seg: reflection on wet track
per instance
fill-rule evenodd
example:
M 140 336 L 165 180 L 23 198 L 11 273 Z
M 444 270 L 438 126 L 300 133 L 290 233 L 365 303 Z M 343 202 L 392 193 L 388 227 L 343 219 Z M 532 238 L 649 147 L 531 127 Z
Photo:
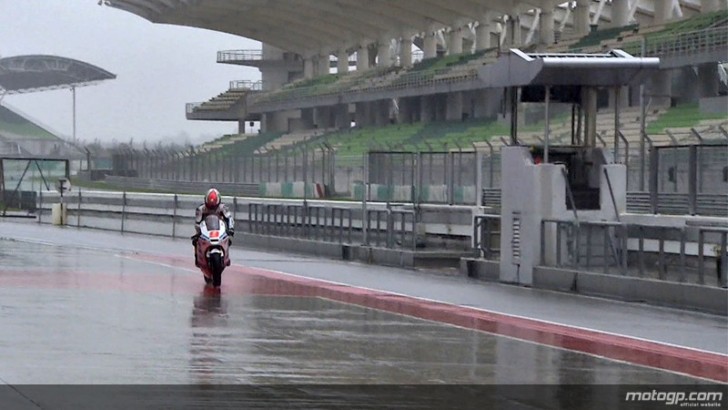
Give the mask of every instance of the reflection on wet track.
M 189 253 L 176 242 L 77 230 L 32 226 L 33 239 L 7 240 L 8 226 L 0 228 L 0 278 L 0 409 L 11 408 L 205 408 L 225 406 L 243 408 L 343 408 L 474 408 L 495 405 L 511 408 L 614 408 L 623 404 L 624 393 L 606 385 L 704 384 L 707 380 L 682 374 L 683 350 L 670 348 L 654 356 L 655 346 L 602 335 L 595 339 L 593 332 L 429 301 L 370 289 L 381 279 L 391 287 L 440 283 L 449 288 L 441 294 L 468 290 L 466 285 L 451 281 L 411 281 L 415 276 L 405 271 L 386 273 L 358 265 L 236 249 L 234 265 L 224 272 L 222 292 L 207 288 Z M 686 355 L 707 365 L 692 372 L 714 380 L 723 380 L 725 364 L 715 363 L 715 353 L 695 351 Z M 362 287 L 312 280 L 302 269 L 367 282 Z M 650 358 L 670 358 L 658 366 L 671 371 L 637 365 L 646 352 L 652 352 Z M 552 296 L 543 294 L 530 303 L 549 303 L 553 312 Z M 270 268 L 289 270 L 302 276 L 272 272 Z M 612 341 L 623 346 L 613 351 L 608 346 Z M 79 385 L 52 387 L 37 384 Z
M 393 384 L 450 383 L 690 383 L 696 380 L 688 377 L 584 354 L 314 297 L 290 296 L 274 283 L 234 272 L 226 272 L 220 294 L 205 287 L 197 271 L 129 254 L 1 241 L 4 265 L 0 271 L 0 317 L 3 331 L 0 342 L 4 358 L 0 376 L 7 383 L 262 383 Z

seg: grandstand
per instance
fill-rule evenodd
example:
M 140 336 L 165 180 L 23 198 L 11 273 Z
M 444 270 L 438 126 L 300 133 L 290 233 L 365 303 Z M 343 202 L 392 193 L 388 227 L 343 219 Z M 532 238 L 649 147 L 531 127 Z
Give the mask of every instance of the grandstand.
M 242 135 L 244 121 L 261 120 L 261 133 L 254 136 L 227 136 L 171 160 L 174 175 L 184 180 L 257 184 L 259 195 L 305 198 L 325 196 L 361 200 L 364 220 L 385 211 L 368 209 L 365 202 L 386 203 L 387 216 L 400 211 L 412 217 L 412 235 L 439 223 L 424 218 L 420 210 L 433 206 L 447 221 L 463 210 L 472 246 L 502 282 L 532 285 L 538 269 L 549 266 L 549 275 L 565 268 L 591 272 L 591 265 L 633 276 L 635 255 L 659 261 L 660 271 L 648 273 L 661 281 L 668 277 L 665 259 L 680 259 L 681 266 L 703 266 L 705 257 L 721 260 L 725 247 L 714 232 L 724 232 L 728 211 L 728 88 L 724 65 L 728 60 L 728 2 L 721 0 L 580 0 L 570 2 L 483 0 L 355 1 L 266 2 L 242 0 L 223 5 L 219 1 L 105 0 L 106 4 L 157 22 L 218 30 L 262 41 L 262 50 L 220 51 L 217 62 L 258 67 L 265 88 L 237 95 L 234 84 L 205 103 L 188 106 L 188 119 L 237 121 Z M 284 226 L 281 209 L 265 201 L 270 225 Z M 435 235 L 444 243 L 457 235 L 449 225 Z M 721 287 L 728 287 L 728 264 L 723 263 Z M 146 163 L 147 177 L 165 175 Z M 639 272 L 651 269 L 640 261 Z M 696 282 L 705 285 L 702 272 Z
M 39 125 L 8 106 L 0 104 L 0 155 L 4 156 L 9 155 L 27 156 L 32 155 L 41 156 L 68 157 L 66 156 L 79 157 L 80 152 L 58 136 Z
M 0 103 L 0 202 L 3 206 L 3 217 L 10 206 L 31 210 L 36 208 L 36 189 L 47 188 L 60 177 L 69 178 L 72 168 L 74 174 L 81 169 L 91 170 L 90 151 L 84 152 L 73 144 L 76 138 L 76 128 L 75 91 L 77 87 L 89 86 L 103 81 L 115 78 L 114 74 L 85 62 L 58 56 L 40 55 L 25 55 L 0 58 L 0 102 L 10 95 L 59 89 L 70 89 L 73 94 L 73 142 L 67 142 L 43 126 L 4 103 Z M 84 167 L 83 160 L 89 161 Z
M 726 96 L 720 94 L 718 66 L 728 51 L 728 11 L 723 0 L 684 0 L 676 1 L 579 0 L 574 2 L 529 1 L 530 8 L 514 9 L 504 2 L 464 0 L 452 5 L 433 0 L 395 5 L 379 1 L 370 8 L 349 0 L 345 9 L 329 7 L 323 0 L 302 6 L 240 1 L 246 12 L 246 25 L 228 24 L 228 12 L 203 0 L 192 5 L 151 0 L 138 1 L 110 0 L 105 3 L 154 21 L 220 30 L 262 41 L 263 50 L 230 50 L 218 53 L 220 63 L 256 66 L 262 73 L 262 85 L 241 87 L 238 82 L 207 102 L 188 105 L 188 118 L 243 121 L 261 119 L 261 137 L 230 136 L 207 144 L 201 151 L 247 156 L 300 151 L 301 146 L 315 154 L 323 141 L 342 158 L 357 158 L 370 149 L 408 151 L 448 151 L 479 150 L 494 154 L 505 144 L 511 144 L 503 90 L 486 88 L 478 73 L 483 66 L 490 66 L 511 48 L 546 53 L 599 53 L 618 48 L 633 54 L 660 57 L 663 69 L 647 83 L 643 98 L 639 86 L 624 87 L 620 95 L 619 137 L 613 131 L 615 96 L 600 93 L 596 126 L 597 146 L 612 147 L 615 138 L 628 147 L 627 157 L 640 157 L 639 147 L 723 141 L 728 123 Z M 518 144 L 543 144 L 543 117 L 538 109 L 531 115 L 522 107 Z M 554 143 L 571 144 L 572 123 L 567 111 L 551 115 L 550 137 Z M 286 33 L 260 29 L 278 25 L 287 27 Z M 391 27 L 398 27 L 403 35 L 391 39 Z M 327 24 L 333 18 L 342 24 Z
M 4 97 L 17 94 L 69 88 L 73 93 L 75 102 L 75 88 L 93 85 L 116 77 L 114 74 L 88 63 L 64 57 L 45 55 L 24 55 L 0 58 L 0 102 Z M 80 151 L 45 128 L 6 105 L 0 105 L 0 149 L 5 154 L 31 156 L 82 157 Z M 75 139 L 75 104 L 74 102 L 73 118 Z

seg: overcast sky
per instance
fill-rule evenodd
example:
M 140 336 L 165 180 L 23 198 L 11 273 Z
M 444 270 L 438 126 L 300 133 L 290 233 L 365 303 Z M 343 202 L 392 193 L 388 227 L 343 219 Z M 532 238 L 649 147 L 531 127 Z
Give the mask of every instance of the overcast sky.
M 233 122 L 189 121 L 185 119 L 185 103 L 205 101 L 226 90 L 230 80 L 258 80 L 260 76 L 258 69 L 216 63 L 216 51 L 234 49 L 260 49 L 260 42 L 222 33 L 193 28 L 154 24 L 136 15 L 113 8 L 99 6 L 96 0 L 0 0 L 0 57 L 34 54 L 50 54 L 76 59 L 98 66 L 117 75 L 117 79 L 77 89 L 77 138 L 88 141 L 136 141 L 183 140 L 187 138 L 194 142 L 237 131 L 237 124 Z M 69 89 L 36 93 L 4 96 L 3 104 L 17 109 L 62 136 L 72 136 L 72 98 Z

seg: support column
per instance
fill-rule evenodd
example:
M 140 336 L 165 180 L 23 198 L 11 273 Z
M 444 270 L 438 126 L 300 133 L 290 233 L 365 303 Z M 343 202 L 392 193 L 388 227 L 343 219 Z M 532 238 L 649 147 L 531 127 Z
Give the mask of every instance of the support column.
M 376 67 L 377 65 L 377 61 L 378 47 L 377 43 L 375 43 L 369 45 L 369 52 L 368 50 L 369 62 L 368 67 Z
M 592 0 L 577 0 L 576 8 L 574 14 L 574 26 L 575 30 L 578 35 L 585 35 L 589 33 L 589 6 Z M 661 3 L 665 1 L 656 1 L 655 4 Z
M 400 40 L 400 53 L 399 58 L 401 67 L 407 68 L 412 66 L 412 39 L 409 37 L 405 37 Z
M 377 67 L 388 67 L 392 65 L 392 62 L 390 50 L 390 44 L 389 40 L 380 40 L 378 47 L 377 54 L 378 58 Z
M 399 112 L 398 113 L 397 122 L 402 124 L 406 124 L 413 123 L 413 99 L 410 97 L 403 97 L 398 99 Z
M 360 102 L 355 104 L 355 119 L 357 127 L 363 127 L 368 126 L 372 124 L 370 120 L 370 104 L 367 102 Z
M 260 129 L 261 127 L 261 132 L 270 132 L 275 131 L 274 127 L 274 123 L 273 114 L 275 113 L 268 112 L 263 114 L 261 120 Z M 243 124 L 241 129 L 241 126 L 239 122 L 239 133 L 243 134 L 246 128 Z M 244 120 L 243 123 L 244 125 Z
M 665 0 L 661 1 L 654 1 L 654 24 L 661 24 L 666 22 L 672 19 L 673 13 L 673 0 Z
M 716 63 L 698 65 L 698 82 L 699 98 L 714 97 L 718 95 L 719 81 L 718 67 Z
M 314 77 L 314 62 L 312 58 L 308 57 L 304 59 L 304 78 L 306 79 L 310 79 Z
M 434 103 L 435 121 L 445 121 L 447 117 L 447 94 L 434 94 Z
M 317 61 L 318 61 L 317 68 L 317 76 L 322 76 L 330 74 L 330 59 L 329 54 L 325 54 L 327 55 L 319 55 Z
M 509 17 L 508 25 L 508 29 L 510 32 L 508 36 L 510 40 L 509 44 L 512 47 L 518 47 L 522 45 L 522 32 L 520 20 L 520 17 L 515 10 Z
M 702 0 L 701 3 L 701 12 L 705 13 L 708 12 L 712 12 L 720 10 L 721 6 L 721 1 L 719 0 Z M 727 2 L 723 1 L 723 5 L 727 4 L 725 3 Z
M 584 127 L 585 133 L 584 138 L 585 146 L 590 147 L 596 147 L 596 138 L 597 130 L 596 132 L 597 120 L 597 90 L 592 87 L 586 87 L 583 91 L 582 102 L 583 100 L 584 122 Z
M 420 122 L 427 123 L 435 121 L 435 95 L 425 95 L 419 98 L 421 102 L 420 107 Z
M 350 128 L 349 113 L 349 108 L 348 104 L 339 104 L 334 107 L 334 126 L 338 129 L 346 129 Z
M 389 124 L 389 108 L 390 100 L 380 100 L 372 102 L 372 110 L 374 114 L 374 123 L 379 126 L 384 126 Z
M 318 107 L 314 108 L 315 118 L 315 127 L 313 128 L 324 129 L 330 128 L 333 126 L 332 115 L 332 107 L 327 106 Z
M 429 58 L 433 58 L 437 56 L 437 42 L 434 31 L 428 31 L 425 36 L 424 40 L 424 44 L 423 57 L 425 59 Z
M 728 9 L 728 3 L 724 0 L 702 0 L 700 3 L 700 9 L 703 13 L 707 13 L 713 11 L 724 10 Z
M 315 118 L 314 109 L 312 108 L 303 108 L 305 109 L 301 109 L 301 122 L 303 129 L 312 129 L 314 124 Z
M 462 92 L 451 92 L 446 95 L 446 111 L 445 116 L 447 121 L 456 121 L 462 119 L 463 107 L 463 96 Z
M 339 50 L 337 54 L 337 73 L 344 73 L 348 72 L 349 69 L 348 54 L 346 50 Z
M 492 13 L 485 13 L 479 22 L 478 26 L 476 28 L 476 50 L 482 50 L 487 49 L 491 47 L 491 32 L 493 28 L 492 17 Z
M 463 51 L 463 40 L 462 27 L 453 27 L 448 36 L 448 54 L 450 55 L 457 54 L 461 54 Z
M 362 44 L 357 51 L 357 71 L 363 71 L 369 69 L 369 55 L 368 44 Z
M 612 27 L 622 27 L 628 24 L 629 4 L 629 0 L 613 0 L 611 9 L 612 13 Z
M 554 23 L 553 8 L 546 8 L 541 10 L 539 25 L 540 43 L 540 47 L 544 49 L 550 45 L 554 44 L 555 40 L 554 31 Z
M 618 101 L 618 105 L 620 109 L 624 109 L 630 106 L 629 93 L 629 86 L 621 86 L 620 89 Z M 615 97 L 613 92 L 609 92 L 609 107 L 612 108 L 615 106 Z
M 672 86 L 672 73 L 668 70 L 662 70 L 650 77 L 648 84 L 648 100 L 650 100 L 652 106 L 669 106 L 671 102 Z

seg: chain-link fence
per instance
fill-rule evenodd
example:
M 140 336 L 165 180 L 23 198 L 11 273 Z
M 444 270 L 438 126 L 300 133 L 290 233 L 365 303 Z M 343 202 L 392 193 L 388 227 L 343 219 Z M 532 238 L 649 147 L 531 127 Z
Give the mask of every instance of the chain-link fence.
M 112 156 L 112 169 L 114 175 L 155 179 L 167 179 L 187 181 L 247 182 L 252 183 L 295 181 L 317 182 L 329 185 L 334 179 L 334 155 L 332 150 L 323 148 L 315 150 L 284 151 L 278 150 L 250 155 L 235 156 L 223 151 L 198 151 L 194 149 L 180 151 L 172 150 L 142 150 L 125 148 L 115 150 Z
M 484 195 L 484 205 L 498 207 L 501 178 L 501 160 L 499 148 L 482 151 L 410 152 L 402 151 L 373 151 L 364 155 L 340 154 L 333 148 L 322 145 L 313 148 L 302 145 L 291 149 L 257 152 L 251 155 L 237 155 L 221 150 L 209 151 L 118 148 L 114 151 L 111 160 L 111 175 L 177 181 L 191 181 L 217 183 L 244 183 L 266 185 L 299 184 L 298 188 L 275 187 L 266 189 L 265 196 L 282 196 L 300 196 L 304 191 L 316 196 L 341 197 L 362 200 L 366 191 L 368 201 L 476 205 L 478 195 Z M 628 163 L 628 205 L 632 211 L 654 211 L 653 191 L 664 212 L 695 212 L 701 203 L 718 211 L 728 192 L 728 144 L 717 144 L 654 146 L 648 141 L 644 158 L 633 147 Z
M 111 156 L 111 175 L 161 180 L 245 183 L 254 183 L 258 184 L 302 182 L 319 184 L 326 187 L 327 195 L 362 199 L 363 185 L 368 179 L 370 200 L 464 204 L 475 204 L 477 193 L 478 159 L 475 151 L 429 152 L 372 152 L 363 156 L 340 155 L 330 148 L 321 146 L 315 149 L 296 149 L 268 151 L 245 156 L 230 155 L 222 150 L 203 152 L 192 149 L 185 150 L 133 149 L 126 147 L 114 150 Z M 497 157 L 493 163 L 489 156 L 483 163 L 481 172 L 485 178 L 483 182 L 485 187 L 496 187 L 500 180 L 500 163 Z
M 450 151 L 452 152 L 370 152 L 368 156 L 368 169 L 366 185 L 360 183 L 354 197 L 360 200 L 366 188 L 367 199 L 372 201 L 450 204 L 464 204 L 473 205 L 477 203 L 478 187 L 478 156 L 477 152 Z

